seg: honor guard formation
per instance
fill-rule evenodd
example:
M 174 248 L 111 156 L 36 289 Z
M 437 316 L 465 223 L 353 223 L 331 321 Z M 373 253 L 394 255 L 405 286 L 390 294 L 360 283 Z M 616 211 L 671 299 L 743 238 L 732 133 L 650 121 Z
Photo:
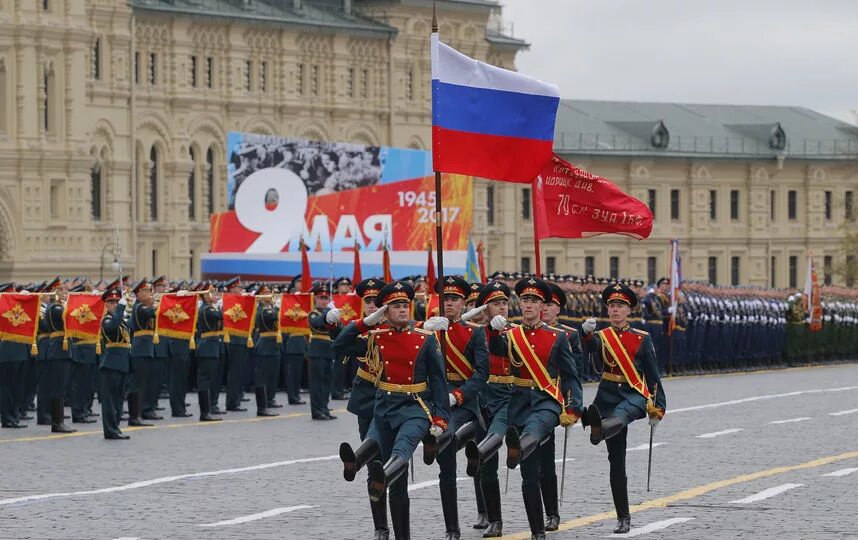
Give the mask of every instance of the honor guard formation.
M 332 422 L 331 400 L 347 400 L 347 410 L 357 417 L 357 443 L 343 442 L 339 450 L 345 481 L 365 478 L 375 539 L 410 539 L 408 469 L 420 445 L 424 464 L 437 466 L 445 539 L 461 538 L 457 453 L 462 452 L 476 492 L 477 524 L 486 538 L 504 535 L 499 450 L 506 446 L 506 468 L 521 470 L 521 499 L 534 540 L 559 527 L 564 488 L 562 470 L 559 483 L 554 454 L 561 443 L 565 460 L 569 429 L 558 442 L 555 428 L 583 424 L 593 445 L 605 444 L 610 465 L 609 481 L 617 516 L 616 534 L 631 528 L 625 459 L 628 424 L 645 418 L 653 430 L 667 412 L 666 376 L 747 370 L 846 360 L 858 355 L 858 290 L 822 287 L 822 330 L 810 332 L 806 303 L 801 292 L 748 287 L 725 287 L 686 281 L 673 293 L 666 277 L 645 288 L 644 281 L 573 276 L 497 272 L 485 283 L 470 283 L 458 276 L 445 276 L 431 286 L 422 275 L 389 282 L 373 277 L 353 284 L 348 278 L 302 286 L 301 275 L 283 284 L 245 283 L 238 277 L 220 282 L 174 282 L 163 276 L 131 282 L 127 276 L 110 283 L 58 278 L 39 284 L 0 284 L 0 329 L 0 410 L 3 428 L 27 428 L 31 419 L 57 433 L 74 433 L 73 425 L 98 422 L 93 403 L 99 399 L 104 439 L 125 440 L 122 425 L 147 427 L 167 416 L 189 418 L 187 393 L 197 392 L 200 422 L 215 422 L 254 403 L 257 416 L 278 416 L 277 392 L 284 391 L 288 405 L 304 404 L 308 395 L 312 420 Z M 74 299 L 84 294 L 103 307 L 100 317 Z M 12 331 L 32 324 L 32 337 Z M 336 303 L 348 294 L 355 302 Z

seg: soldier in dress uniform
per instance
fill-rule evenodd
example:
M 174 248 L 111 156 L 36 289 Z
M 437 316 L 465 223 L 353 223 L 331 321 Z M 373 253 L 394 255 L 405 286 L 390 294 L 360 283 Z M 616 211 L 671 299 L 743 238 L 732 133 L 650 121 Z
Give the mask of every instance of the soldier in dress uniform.
M 3 428 L 27 428 L 26 424 L 19 423 L 22 415 L 19 409 L 20 399 L 19 395 L 24 387 L 26 369 L 30 354 L 30 345 L 0 338 L 0 418 Z M 0 293 L 7 292 L 14 292 L 14 283 L 0 284 Z
M 483 327 L 460 320 L 469 291 L 469 285 L 462 277 L 448 276 L 436 284 L 436 290 L 441 297 L 443 316 L 429 318 L 422 328 L 431 331 L 447 331 L 436 337 L 446 340 L 446 367 L 451 413 L 449 428 L 441 439 L 436 441 L 429 437 L 424 443 L 424 463 L 431 464 L 433 453 L 437 455 L 439 467 L 439 486 L 446 529 L 446 539 L 453 540 L 460 538 L 461 533 L 458 516 L 456 473 L 456 453 L 464 447 L 466 441 L 473 438 L 481 428 L 482 421 L 479 397 L 485 387 L 489 373 L 487 344 Z
M 357 284 L 355 291 L 363 300 L 363 319 L 349 323 L 337 336 L 332 345 L 333 349 L 338 355 L 357 358 L 360 363 L 349 400 L 347 410 L 357 416 L 361 445 L 354 451 L 349 443 L 343 442 L 340 447 L 340 457 L 344 465 L 344 478 L 348 481 L 353 481 L 358 471 L 371 460 L 377 459 L 380 454 L 380 448 L 377 440 L 367 436 L 373 417 L 375 404 L 376 382 L 380 376 L 380 364 L 369 362 L 366 356 L 368 339 L 370 330 L 385 330 L 388 326 L 383 322 L 385 310 L 381 311 L 374 301 L 386 283 L 378 278 L 369 278 Z M 374 540 L 387 540 L 389 536 L 387 517 L 387 500 L 385 492 L 377 501 L 370 501 L 375 531 Z
M 248 352 L 247 337 L 229 335 L 230 339 L 227 348 L 227 384 L 226 407 L 228 412 L 243 412 L 248 409 L 241 406 L 243 399 L 243 391 L 242 386 L 244 381 Z M 240 294 L 244 292 L 240 277 L 236 276 L 225 282 L 227 292 L 233 294 Z
M 508 357 L 494 354 L 489 350 L 489 376 L 481 401 L 487 425 L 486 435 L 478 444 L 474 439 L 466 442 L 467 473 L 479 482 L 478 487 L 483 496 L 485 512 L 485 525 L 483 534 L 484 538 L 503 536 L 503 526 L 500 491 L 498 474 L 499 460 L 497 453 L 502 444 L 507 428 L 507 406 L 511 392 L 513 378 Z M 482 310 L 481 315 L 487 322 L 498 316 L 507 317 L 510 290 L 502 281 L 488 281 L 481 291 L 476 302 L 475 310 Z M 508 327 L 495 331 L 486 321 L 484 325 L 488 344 L 492 337 L 507 331 Z
M 149 375 L 146 385 L 147 394 L 144 398 L 142 416 L 143 420 L 162 420 L 163 418 L 158 412 L 164 409 L 158 405 L 163 389 L 168 387 L 170 370 L 169 366 L 170 348 L 169 338 L 164 336 L 159 338 L 158 343 L 154 343 L 154 365 L 149 371 Z M 153 291 L 155 295 L 166 293 L 169 283 L 166 276 L 161 275 L 152 280 Z
M 197 375 L 196 382 L 200 412 L 200 422 L 218 421 L 222 419 L 211 416 L 214 390 L 221 385 L 219 366 L 223 334 L 222 325 L 223 316 L 221 311 L 215 304 L 217 300 L 217 292 L 212 284 L 205 284 L 208 288 L 206 294 L 201 295 L 202 305 L 199 312 L 197 323 L 198 339 L 195 353 L 197 362 Z
M 331 400 L 347 400 L 345 389 L 346 365 L 342 356 L 335 353 L 332 375 Z M 352 281 L 347 277 L 339 277 L 334 286 L 337 294 L 350 294 L 352 291 Z
M 339 322 L 338 311 L 331 313 L 329 289 L 322 283 L 315 283 L 313 290 L 315 307 L 308 316 L 308 320 L 311 332 L 307 354 L 308 358 L 309 372 L 311 418 L 315 420 L 331 420 L 335 419 L 329 408 L 329 402 L 332 379 L 334 354 L 330 332 L 336 328 Z
M 537 451 L 539 460 L 539 474 L 542 498 L 546 516 L 545 531 L 557 531 L 560 523 L 557 479 L 555 457 L 555 435 L 553 430 L 542 443 Z M 581 374 L 583 367 L 583 357 L 580 337 L 576 329 L 559 322 L 558 315 L 565 309 L 566 301 L 566 296 L 561 288 L 557 284 L 549 283 L 551 294 L 550 300 L 544 303 L 542 318 L 543 322 L 550 327 L 562 330 L 569 341 L 575 366 L 577 372 Z
M 159 341 L 167 340 L 169 357 L 169 373 L 168 386 L 171 416 L 180 418 L 193 416 L 186 408 L 186 397 L 188 389 L 188 383 L 191 353 L 190 339 L 186 339 L 174 337 L 159 336 Z M 187 290 L 187 284 L 182 282 L 175 291 Z
M 286 382 L 288 401 L 289 405 L 301 405 L 306 403 L 300 396 L 301 382 L 303 378 L 305 360 L 305 356 L 308 350 L 308 336 L 298 334 L 289 336 L 284 348 L 284 353 L 286 357 Z M 292 279 L 292 281 L 288 288 L 291 294 L 300 291 L 301 287 L 301 274 Z
M 604 367 L 604 372 L 594 401 L 587 410 L 582 420 L 582 425 L 590 427 L 590 441 L 595 445 L 605 439 L 610 463 L 610 484 L 618 520 L 615 533 L 620 534 L 630 532 L 630 518 L 625 463 L 626 443 L 628 426 L 632 421 L 649 416 L 651 425 L 656 425 L 664 415 L 666 404 L 665 392 L 661 384 L 655 350 L 650 336 L 644 331 L 633 329 L 628 325 L 627 318 L 632 308 L 638 301 L 636 294 L 629 288 L 618 283 L 614 283 L 605 288 L 602 294 L 603 303 L 607 306 L 611 326 L 594 333 L 596 321 L 590 318 L 583 325 L 585 347 L 601 357 Z
M 376 305 L 381 308 L 377 313 L 385 313 L 390 328 L 370 331 L 366 356 L 368 367 L 379 372 L 372 429 L 369 435 L 378 441 L 381 451 L 381 459 L 372 461 L 367 465 L 370 478 L 368 489 L 370 501 L 379 501 L 389 487 L 389 501 L 395 538 L 399 540 L 410 540 L 410 516 L 406 469 L 415 450 L 428 431 L 437 439 L 442 436 L 450 417 L 449 396 L 439 345 L 434 334 L 416 327 L 409 321 L 414 291 L 407 283 L 396 281 L 385 286 L 376 298 Z M 382 320 L 364 320 L 364 325 Z
M 132 339 L 130 354 L 130 363 L 129 390 L 127 398 L 128 406 L 128 426 L 152 426 L 142 420 L 142 396 L 148 395 L 147 385 L 152 378 L 148 371 L 154 367 L 154 355 L 155 351 L 153 339 L 155 326 L 155 314 L 153 290 L 147 279 L 143 278 L 132 286 L 131 291 L 136 296 L 129 323 Z
M 509 357 L 513 370 L 513 388 L 508 407 L 508 426 L 506 434 L 507 466 L 514 469 L 521 463 L 522 493 L 533 539 L 545 539 L 545 526 L 539 476 L 540 462 L 537 447 L 558 424 L 568 427 L 577 422 L 582 410 L 582 390 L 568 338 L 561 330 L 550 328 L 542 322 L 541 317 L 545 302 L 551 300 L 551 289 L 542 279 L 531 277 L 520 280 L 516 285 L 516 292 L 520 300 L 522 312 L 522 325 L 490 339 L 490 349 L 493 354 Z M 503 330 L 507 325 L 506 317 L 495 316 L 489 323 L 494 330 Z
M 101 323 L 105 346 L 99 368 L 99 376 L 100 380 L 99 393 L 102 405 L 102 421 L 105 440 L 122 440 L 129 439 L 129 435 L 124 435 L 120 429 L 120 419 L 122 411 L 123 399 L 130 367 L 130 353 L 131 345 L 130 332 L 123 318 L 127 303 L 119 288 L 110 288 L 101 296 L 106 305 L 105 316 Z
M 257 288 L 257 293 L 259 305 L 255 323 L 257 334 L 254 351 L 256 358 L 254 373 L 254 381 L 257 409 L 257 416 L 279 416 L 268 409 L 281 407 L 274 400 L 277 384 L 277 377 L 280 360 L 280 345 L 277 341 L 282 339 L 278 328 L 279 312 L 274 305 L 271 287 L 266 284 L 262 284 Z
M 77 431 L 65 425 L 64 420 L 64 400 L 70 374 L 71 364 L 71 353 L 68 341 L 65 339 L 63 313 L 68 294 L 68 289 L 64 283 L 60 282 L 54 290 L 55 294 L 52 301 L 48 306 L 45 315 L 50 334 L 47 349 L 46 368 L 41 379 L 40 384 L 46 385 L 47 397 L 50 401 L 50 411 L 52 432 L 59 433 L 71 433 Z

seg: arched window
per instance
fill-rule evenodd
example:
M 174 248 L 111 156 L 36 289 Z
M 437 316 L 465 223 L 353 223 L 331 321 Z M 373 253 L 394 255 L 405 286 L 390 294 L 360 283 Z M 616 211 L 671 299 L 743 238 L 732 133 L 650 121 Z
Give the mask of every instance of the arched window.
M 100 161 L 96 161 L 91 170 L 91 216 L 94 221 L 101 221 L 102 219 L 103 206 L 102 195 L 102 165 Z
M 197 166 L 196 152 L 193 146 L 189 149 L 190 158 L 193 163 L 191 171 L 188 180 L 188 197 L 189 201 L 188 210 L 188 217 L 190 221 L 196 221 L 196 188 Z
M 150 204 L 149 208 L 150 212 L 149 216 L 151 221 L 158 221 L 158 193 L 159 161 L 159 153 L 157 148 L 153 145 L 150 151 L 150 181 L 149 190 Z
M 206 171 L 207 193 L 207 204 L 208 214 L 210 215 L 214 213 L 214 192 L 215 188 L 214 175 L 214 152 L 212 147 L 209 147 L 206 157 Z

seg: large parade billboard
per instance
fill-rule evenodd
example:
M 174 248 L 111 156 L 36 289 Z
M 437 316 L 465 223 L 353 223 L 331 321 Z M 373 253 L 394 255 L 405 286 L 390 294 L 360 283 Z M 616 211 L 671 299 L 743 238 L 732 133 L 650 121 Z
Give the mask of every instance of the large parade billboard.
M 302 240 L 308 245 L 312 276 L 318 278 L 352 274 L 355 244 L 361 251 L 362 271 L 365 276 L 382 275 L 382 251 L 386 243 L 390 251 L 393 277 L 426 273 L 426 246 L 435 239 L 435 194 L 431 155 L 428 151 L 312 141 L 275 136 L 229 132 L 228 137 L 227 189 L 228 211 L 212 215 L 210 253 L 202 257 L 202 273 L 208 277 L 239 275 L 263 279 L 285 278 L 301 273 L 300 246 Z M 464 272 L 468 237 L 472 223 L 473 193 L 471 177 L 445 174 L 442 179 L 445 273 Z

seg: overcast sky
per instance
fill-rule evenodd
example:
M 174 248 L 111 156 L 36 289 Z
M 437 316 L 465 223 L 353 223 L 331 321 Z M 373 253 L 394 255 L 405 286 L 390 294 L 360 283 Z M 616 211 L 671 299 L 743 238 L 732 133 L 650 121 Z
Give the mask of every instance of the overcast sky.
M 514 25 L 514 35 L 531 43 L 531 49 L 518 55 L 517 68 L 524 73 L 559 85 L 563 98 L 673 102 L 803 106 L 856 124 L 856 117 L 849 111 L 858 110 L 858 0 L 500 0 L 506 25 Z

